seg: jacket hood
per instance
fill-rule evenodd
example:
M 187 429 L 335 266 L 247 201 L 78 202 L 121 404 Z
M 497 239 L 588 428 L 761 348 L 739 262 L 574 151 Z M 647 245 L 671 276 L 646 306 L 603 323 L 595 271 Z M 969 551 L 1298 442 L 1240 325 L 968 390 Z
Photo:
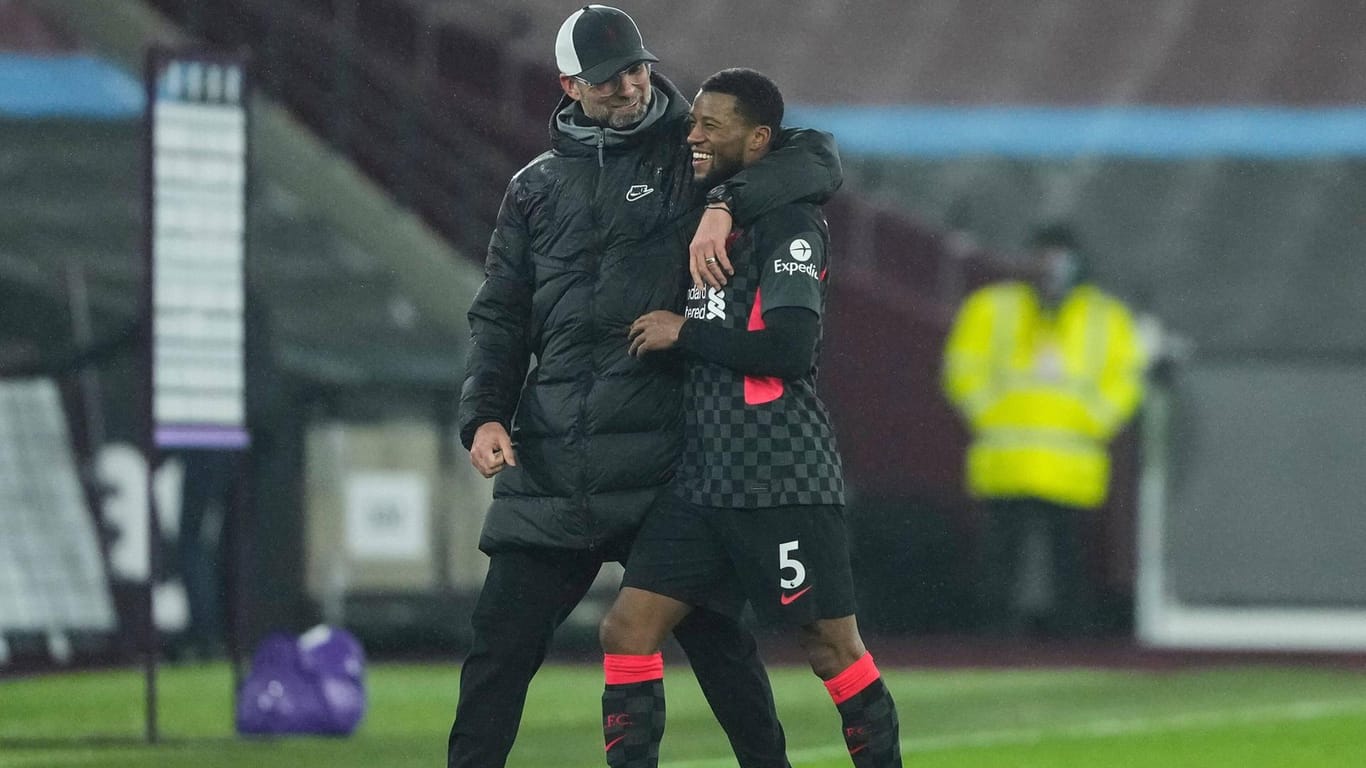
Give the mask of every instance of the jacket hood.
M 563 95 L 550 120 L 551 143 L 555 150 L 563 154 L 587 154 L 597 151 L 599 136 L 603 137 L 603 147 L 610 148 L 633 144 L 641 136 L 649 133 L 662 121 L 666 122 L 686 113 L 690 106 L 687 100 L 671 81 L 657 73 L 651 73 L 652 99 L 644 118 L 632 126 L 622 129 L 584 124 L 582 106 L 567 95 Z

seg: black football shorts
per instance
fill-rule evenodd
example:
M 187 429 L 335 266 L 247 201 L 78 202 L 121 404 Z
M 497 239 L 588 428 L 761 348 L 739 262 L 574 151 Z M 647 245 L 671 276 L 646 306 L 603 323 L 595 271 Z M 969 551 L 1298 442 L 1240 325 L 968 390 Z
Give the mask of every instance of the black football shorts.
M 735 594 L 737 584 L 763 622 L 802 626 L 819 619 L 842 618 L 856 612 L 844 510 L 843 506 L 809 505 L 746 509 L 698 506 L 671 495 L 647 516 L 626 564 L 623 585 L 653 592 L 696 606 L 714 607 L 726 603 L 723 597 Z

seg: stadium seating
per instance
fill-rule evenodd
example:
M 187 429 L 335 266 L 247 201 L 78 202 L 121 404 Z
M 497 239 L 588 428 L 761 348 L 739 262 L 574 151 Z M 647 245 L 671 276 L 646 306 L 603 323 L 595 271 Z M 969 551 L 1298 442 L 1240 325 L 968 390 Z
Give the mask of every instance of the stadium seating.
M 978 157 L 889 156 L 845 153 L 848 184 L 827 209 L 840 260 L 828 331 L 825 391 L 842 433 L 851 482 L 869 494 L 914 496 L 944 508 L 965 510 L 955 457 L 965 435 L 937 391 L 938 351 L 954 305 L 967 290 L 1010 271 L 1007 255 L 1038 220 L 1066 215 L 1083 231 L 1101 282 L 1213 351 L 1333 355 L 1366 347 L 1366 312 L 1351 288 L 1366 281 L 1366 263 L 1355 250 L 1364 235 L 1362 161 L 1355 157 L 1282 158 Z M 792 105 L 908 104 L 1093 106 L 1147 104 L 1188 107 L 1277 105 L 1319 110 L 1366 102 L 1366 86 L 1356 74 L 1366 59 L 1359 9 L 1325 0 L 1294 4 L 1252 0 L 1236 12 L 1209 0 L 1176 0 L 1154 14 L 1126 3 L 1068 0 L 982 12 L 978 4 L 952 1 L 795 4 L 764 0 L 751 3 L 642 4 L 632 9 L 664 71 L 687 91 L 710 70 L 742 63 L 777 75 Z M 507 177 L 544 147 L 546 114 L 557 93 L 547 47 L 566 9 L 548 0 L 147 0 L 190 32 L 225 47 L 250 47 L 265 89 L 478 263 Z M 1111 543 L 1120 582 L 1131 548 L 1132 463 L 1122 459 Z M 312 309 L 312 325 L 362 298 L 293 261 L 301 273 L 336 288 L 338 298 Z M 321 238 L 303 230 L 281 263 L 303 258 Z M 871 52 L 856 56 L 819 55 L 824 50 Z M 311 338 L 312 349 L 331 351 L 324 338 Z M 763 40 L 736 31 L 763 28 Z
M 5 147 L 0 183 L 0 376 L 28 376 L 40 368 L 60 385 L 81 480 L 90 496 L 89 512 L 101 516 L 101 497 L 111 490 L 95 468 L 105 448 L 136 454 L 145 428 L 140 402 L 134 327 L 145 296 L 142 89 L 137 77 L 83 48 L 61 27 L 20 3 L 0 3 L 0 69 L 0 79 L 18 73 L 50 84 L 48 100 L 25 101 L 15 88 L 0 94 L 0 144 Z M 266 628 L 288 620 L 299 608 L 298 520 L 301 516 L 301 432 L 308 401 L 332 409 L 353 407 L 369 393 L 384 389 L 385 403 L 432 412 L 459 382 L 465 339 L 443 315 L 416 305 L 397 265 L 414 250 L 415 237 L 394 235 L 402 222 L 381 222 L 379 244 L 336 225 L 336 213 L 274 174 L 258 154 L 248 213 L 251 257 L 247 275 L 255 326 L 266 332 L 269 386 L 260 390 L 285 404 L 258 438 L 257 508 L 266 527 L 252 536 L 261 561 L 250 576 L 276 595 L 250 619 Z M 122 631 L 135 632 L 142 592 L 114 572 L 113 592 Z M 121 530 L 108 519 L 98 523 L 103 546 L 118 538 Z M 87 370 L 71 365 L 77 350 L 100 350 Z M 125 652 L 137 649 L 132 636 L 114 638 Z M 463 286 L 440 285 L 444 302 Z M 269 115 L 257 114 L 259 130 L 271 129 Z M 301 144 L 276 141 L 269 149 L 297 148 Z M 11 644 L 11 656 L 32 650 Z M 354 192 L 328 199 L 357 200 Z M 11 541 L 10 520 L 0 535 Z M 295 167 L 313 159 L 292 157 Z

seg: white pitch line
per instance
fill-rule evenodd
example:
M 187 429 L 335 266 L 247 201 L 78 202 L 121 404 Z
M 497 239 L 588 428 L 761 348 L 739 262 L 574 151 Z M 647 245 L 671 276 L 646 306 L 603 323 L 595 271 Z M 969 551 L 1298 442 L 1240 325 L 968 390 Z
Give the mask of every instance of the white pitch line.
M 33 766 L 37 768 L 51 768 L 55 765 L 66 766 L 74 766 L 78 764 L 97 765 L 108 760 L 110 756 L 94 751 L 82 751 L 61 754 L 60 762 L 55 763 L 53 753 L 45 750 L 37 754 L 0 757 L 0 768 L 22 768 L 26 766 Z
M 926 753 L 961 748 L 1005 746 L 1009 745 L 1028 746 L 1050 739 L 1090 739 L 1114 736 L 1195 730 L 1242 724 L 1313 720 L 1340 714 L 1366 711 L 1366 700 L 1300 701 L 1235 709 L 1192 712 L 1154 717 L 1110 718 L 1051 728 L 1023 728 L 906 738 L 901 741 L 902 753 Z M 845 756 L 844 746 L 832 746 L 790 751 L 788 756 L 794 766 L 809 761 L 825 760 Z M 661 763 L 661 768 L 733 768 L 736 764 L 733 757 L 672 761 Z

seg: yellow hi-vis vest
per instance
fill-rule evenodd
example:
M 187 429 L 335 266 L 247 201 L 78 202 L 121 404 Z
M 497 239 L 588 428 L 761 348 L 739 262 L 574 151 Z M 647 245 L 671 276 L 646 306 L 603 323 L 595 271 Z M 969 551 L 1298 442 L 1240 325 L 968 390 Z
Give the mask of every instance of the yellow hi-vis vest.
M 946 345 L 943 384 L 946 394 L 967 420 L 973 439 L 968 451 L 966 480 L 970 494 L 985 498 L 1033 497 L 1079 508 L 1097 508 L 1106 498 L 1110 476 L 1109 441 L 1131 416 L 1142 395 L 1144 357 L 1131 314 L 1122 303 L 1089 284 L 1076 287 L 1053 312 L 1044 309 L 1031 285 L 1012 282 L 987 286 L 970 295 L 959 310 Z

